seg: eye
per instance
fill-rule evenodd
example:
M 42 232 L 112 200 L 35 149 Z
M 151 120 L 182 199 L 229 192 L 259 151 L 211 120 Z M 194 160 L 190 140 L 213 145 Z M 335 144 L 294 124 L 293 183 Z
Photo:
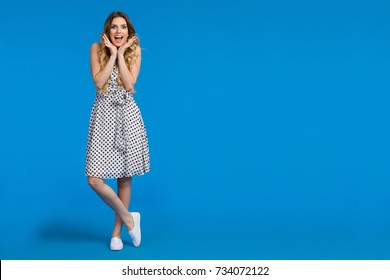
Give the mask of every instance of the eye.
M 127 29 L 127 27 L 128 26 L 124 25 L 123 24 L 122 29 Z

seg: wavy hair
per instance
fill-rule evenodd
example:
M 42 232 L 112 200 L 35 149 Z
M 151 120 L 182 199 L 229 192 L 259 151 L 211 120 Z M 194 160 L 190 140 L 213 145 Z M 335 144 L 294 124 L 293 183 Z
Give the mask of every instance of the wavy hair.
M 118 17 L 122 17 L 126 21 L 128 32 L 128 38 L 132 38 L 136 33 L 136 32 L 128 16 L 123 12 L 119 11 L 117 12 L 113 12 L 109 15 L 104 24 L 102 36 L 104 33 L 110 39 L 110 30 L 113 19 Z M 132 65 L 138 56 L 136 53 L 136 49 L 139 43 L 137 39 L 124 53 L 125 63 L 130 71 Z M 105 46 L 105 45 L 103 40 L 101 36 L 101 41 L 98 53 L 99 57 L 100 69 L 103 70 L 108 61 L 110 56 L 110 52 L 109 48 Z M 104 86 L 101 91 L 106 92 L 108 87 L 108 80 Z M 118 83 L 121 87 L 122 83 L 118 74 Z

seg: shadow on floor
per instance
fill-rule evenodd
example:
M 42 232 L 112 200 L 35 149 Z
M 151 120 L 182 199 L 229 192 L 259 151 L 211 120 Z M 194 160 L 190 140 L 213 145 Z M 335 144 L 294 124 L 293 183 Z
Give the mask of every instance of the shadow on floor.
M 93 226 L 87 221 L 82 222 L 78 221 L 62 220 L 58 220 L 56 221 L 50 221 L 46 223 L 41 226 L 38 233 L 40 238 L 44 241 L 96 241 L 104 243 L 107 243 L 107 239 L 111 233 L 107 230 L 103 230 Z

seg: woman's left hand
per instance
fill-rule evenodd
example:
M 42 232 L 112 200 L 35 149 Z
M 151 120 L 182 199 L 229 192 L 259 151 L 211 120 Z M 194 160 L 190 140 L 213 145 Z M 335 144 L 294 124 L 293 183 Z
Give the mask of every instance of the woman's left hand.
M 134 36 L 127 41 L 129 42 L 127 42 L 118 49 L 118 55 L 123 56 L 123 55 L 127 48 L 129 48 L 134 42 L 138 40 L 139 39 L 135 36 Z

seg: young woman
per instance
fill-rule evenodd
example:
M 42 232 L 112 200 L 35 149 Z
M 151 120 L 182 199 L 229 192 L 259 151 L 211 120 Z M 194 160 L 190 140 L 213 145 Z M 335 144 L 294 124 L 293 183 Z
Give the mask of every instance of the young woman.
M 139 247 L 141 240 L 140 213 L 128 211 L 130 200 L 132 176 L 137 175 L 142 175 L 150 170 L 149 150 L 146 132 L 140 111 L 133 97 L 135 84 L 140 70 L 141 60 L 141 50 L 138 39 L 135 35 L 135 30 L 127 15 L 122 12 L 113 12 L 108 17 L 104 25 L 104 29 L 101 39 L 102 43 L 95 43 L 91 46 L 90 55 L 90 63 L 93 80 L 96 86 L 96 98 L 92 108 L 89 124 L 85 174 L 88 178 L 88 184 L 116 214 L 110 245 L 110 250 L 121 250 L 123 246 L 121 235 L 122 224 L 125 225 L 135 247 Z M 104 178 L 117 178 L 117 194 L 104 182 Z

